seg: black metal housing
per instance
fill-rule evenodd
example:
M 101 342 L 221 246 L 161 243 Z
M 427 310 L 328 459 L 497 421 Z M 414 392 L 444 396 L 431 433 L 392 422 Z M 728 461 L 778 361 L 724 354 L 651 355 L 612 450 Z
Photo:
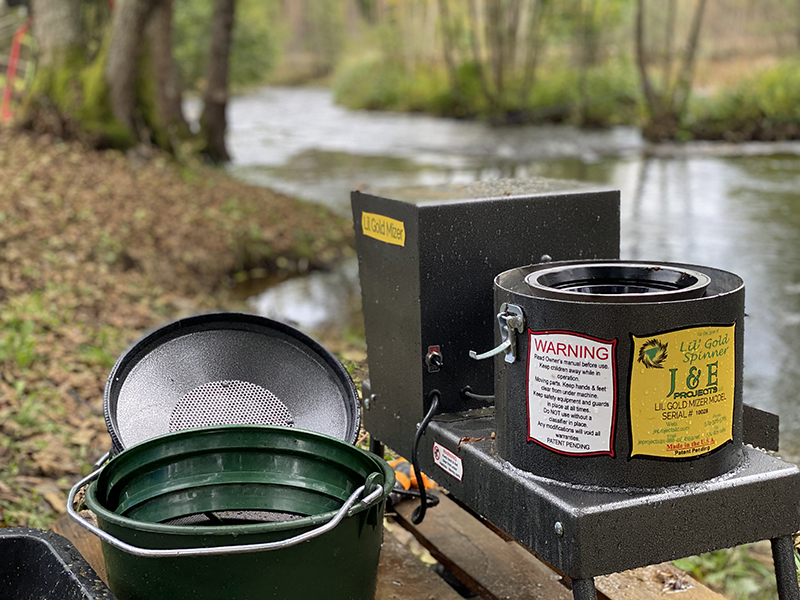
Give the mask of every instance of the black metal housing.
M 525 333 L 517 336 L 518 361 L 506 363 L 501 356 L 495 359 L 496 382 L 497 446 L 501 456 L 520 469 L 541 476 L 572 483 L 604 487 L 655 488 L 707 480 L 736 468 L 742 462 L 742 383 L 744 336 L 744 284 L 737 275 L 709 267 L 668 263 L 638 263 L 643 271 L 696 272 L 710 281 L 699 297 L 673 299 L 671 290 L 632 294 L 623 302 L 613 294 L 574 293 L 555 290 L 545 295 L 527 283 L 539 272 L 551 272 L 559 267 L 577 272 L 591 267 L 591 262 L 553 264 L 518 267 L 499 274 L 495 280 L 495 313 L 505 303 L 517 304 L 525 314 L 527 331 L 554 331 L 576 333 L 606 340 L 615 340 L 616 386 L 616 408 L 613 425 L 614 437 L 610 455 L 589 456 L 560 454 L 526 439 L 528 416 L 527 410 L 529 338 Z M 733 345 L 735 363 L 732 441 L 705 455 L 674 459 L 631 456 L 632 438 L 629 406 L 634 402 L 651 404 L 651 397 L 629 397 L 629 383 L 635 360 L 631 335 L 647 338 L 693 326 L 735 326 Z M 662 367 L 659 374 L 670 377 Z M 669 351 L 677 356 L 678 348 Z
M 490 408 L 484 415 L 466 414 L 439 415 L 429 426 L 420 450 L 421 469 L 467 505 L 552 565 L 573 578 L 583 579 L 761 540 L 789 536 L 800 528 L 800 516 L 797 509 L 800 496 L 800 472 L 797 467 L 745 445 L 740 466 L 722 476 L 702 482 L 638 491 L 620 489 L 606 491 L 562 483 L 526 472 L 499 458 L 497 445 L 491 436 L 498 426 Z M 462 461 L 463 474 L 460 481 L 433 462 L 434 443 L 446 447 Z
M 394 191 L 384 194 L 352 193 L 371 378 L 363 383 L 364 421 L 374 452 L 386 445 L 409 457 L 413 439 L 432 397 L 441 397 L 441 407 L 421 437 L 418 455 L 420 468 L 467 505 L 571 578 L 575 600 L 597 600 L 591 577 L 759 540 L 771 539 L 781 600 L 800 600 L 793 564 L 792 534 L 800 528 L 800 469 L 746 444 L 777 450 L 777 416 L 741 404 L 743 285 L 737 276 L 698 266 L 701 275 L 687 298 L 643 306 L 636 300 L 613 303 L 616 313 L 606 311 L 612 302 L 589 305 L 558 298 L 558 292 L 531 300 L 525 277 L 534 267 L 516 268 L 546 261 L 615 259 L 619 251 L 618 192 L 586 188 L 572 182 L 512 181 Z M 498 327 L 517 331 L 516 312 L 510 309 L 501 320 L 499 309 L 524 296 L 526 319 L 574 331 L 576 323 L 598 328 L 599 335 L 612 336 L 615 318 L 639 332 L 637 320 L 647 317 L 645 334 L 687 325 L 736 325 L 735 401 L 731 442 L 690 461 L 665 461 L 623 456 L 630 445 L 624 417 L 620 419 L 615 445 L 620 464 L 608 465 L 609 456 L 547 456 L 548 450 L 529 454 L 508 435 L 524 421 L 519 405 L 528 341 L 517 333 L 516 362 L 508 362 Z M 581 291 L 647 293 L 684 287 L 669 278 L 654 285 L 585 289 Z M 495 346 L 496 361 L 468 359 L 469 350 L 486 351 Z M 519 371 L 515 377 L 497 375 L 497 389 L 494 384 L 495 366 Z M 495 303 L 491 298 L 491 280 L 509 269 L 514 273 L 501 275 Z M 619 363 L 630 370 L 631 351 Z M 394 237 L 379 239 L 384 224 Z M 622 386 L 628 373 L 617 371 Z
M 576 182 L 539 180 L 509 180 L 372 192 L 352 192 L 352 201 L 373 396 L 365 399 L 364 425 L 373 435 L 400 453 L 409 456 L 415 431 L 428 406 L 427 396 L 433 389 L 441 391 L 440 412 L 446 413 L 492 405 L 494 381 L 492 360 L 476 361 L 468 359 L 469 350 L 486 350 L 493 345 L 494 316 L 491 283 L 499 271 L 541 260 L 545 254 L 555 260 L 617 258 L 619 250 L 619 192 Z M 403 224 L 405 236 L 403 246 L 364 235 L 364 213 L 384 217 Z

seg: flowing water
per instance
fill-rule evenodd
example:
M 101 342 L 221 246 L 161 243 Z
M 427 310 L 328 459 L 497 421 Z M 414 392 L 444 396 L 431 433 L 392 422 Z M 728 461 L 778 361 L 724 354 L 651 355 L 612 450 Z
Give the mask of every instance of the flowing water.
M 503 177 L 551 177 L 599 182 L 621 190 L 621 257 L 626 259 L 685 262 L 716 267 L 738 273 L 746 283 L 745 402 L 781 415 L 781 456 L 800 463 L 800 143 L 738 145 L 695 144 L 686 148 L 646 146 L 635 129 L 619 128 L 603 131 L 586 131 L 560 126 L 491 127 L 481 123 L 439 119 L 416 115 L 348 111 L 334 105 L 327 89 L 267 89 L 233 100 L 229 107 L 229 146 L 233 156 L 232 173 L 239 178 L 331 207 L 335 211 L 349 216 L 349 192 L 355 188 L 458 183 Z M 337 273 L 319 274 L 276 287 L 253 299 L 253 306 L 265 314 L 294 321 L 310 330 L 349 314 L 347 295 L 358 297 L 357 269 L 352 264 Z

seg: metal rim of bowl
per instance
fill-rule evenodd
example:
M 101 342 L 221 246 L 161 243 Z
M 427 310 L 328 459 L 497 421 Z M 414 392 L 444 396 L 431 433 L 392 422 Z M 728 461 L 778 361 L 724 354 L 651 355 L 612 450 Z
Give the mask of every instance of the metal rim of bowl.
M 702 297 L 711 281 L 709 276 L 695 269 L 676 265 L 645 262 L 585 262 L 548 266 L 535 270 L 524 278 L 534 296 L 565 300 L 619 303 L 652 302 L 693 299 Z

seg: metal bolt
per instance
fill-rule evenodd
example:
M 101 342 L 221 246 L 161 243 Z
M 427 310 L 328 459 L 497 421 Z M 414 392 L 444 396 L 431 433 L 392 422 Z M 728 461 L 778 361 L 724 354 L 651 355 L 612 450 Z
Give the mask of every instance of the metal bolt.
M 547 254 L 543 254 L 540 258 L 539 262 L 542 263 L 548 263 L 552 261 L 553 260 L 551 256 Z
M 556 535 L 560 537 L 564 535 L 564 530 L 563 526 L 561 522 L 556 522 L 554 526 L 554 528 Z
M 371 403 L 375 400 L 376 396 L 377 395 L 373 393 L 363 399 L 363 405 L 366 410 L 370 410 L 371 406 Z

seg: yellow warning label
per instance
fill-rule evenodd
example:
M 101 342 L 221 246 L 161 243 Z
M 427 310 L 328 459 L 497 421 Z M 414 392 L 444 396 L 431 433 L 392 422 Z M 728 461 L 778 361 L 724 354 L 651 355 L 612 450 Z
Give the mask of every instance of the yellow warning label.
M 386 243 L 402 246 L 405 244 L 405 228 L 403 222 L 385 216 L 367 212 L 363 212 L 361 221 L 363 234 Z
M 631 457 L 638 455 L 659 457 L 682 458 L 704 455 L 732 439 L 735 377 L 734 326 L 711 326 L 697 327 L 643 337 L 633 336 L 633 360 L 630 385 L 630 413 L 632 437 Z

